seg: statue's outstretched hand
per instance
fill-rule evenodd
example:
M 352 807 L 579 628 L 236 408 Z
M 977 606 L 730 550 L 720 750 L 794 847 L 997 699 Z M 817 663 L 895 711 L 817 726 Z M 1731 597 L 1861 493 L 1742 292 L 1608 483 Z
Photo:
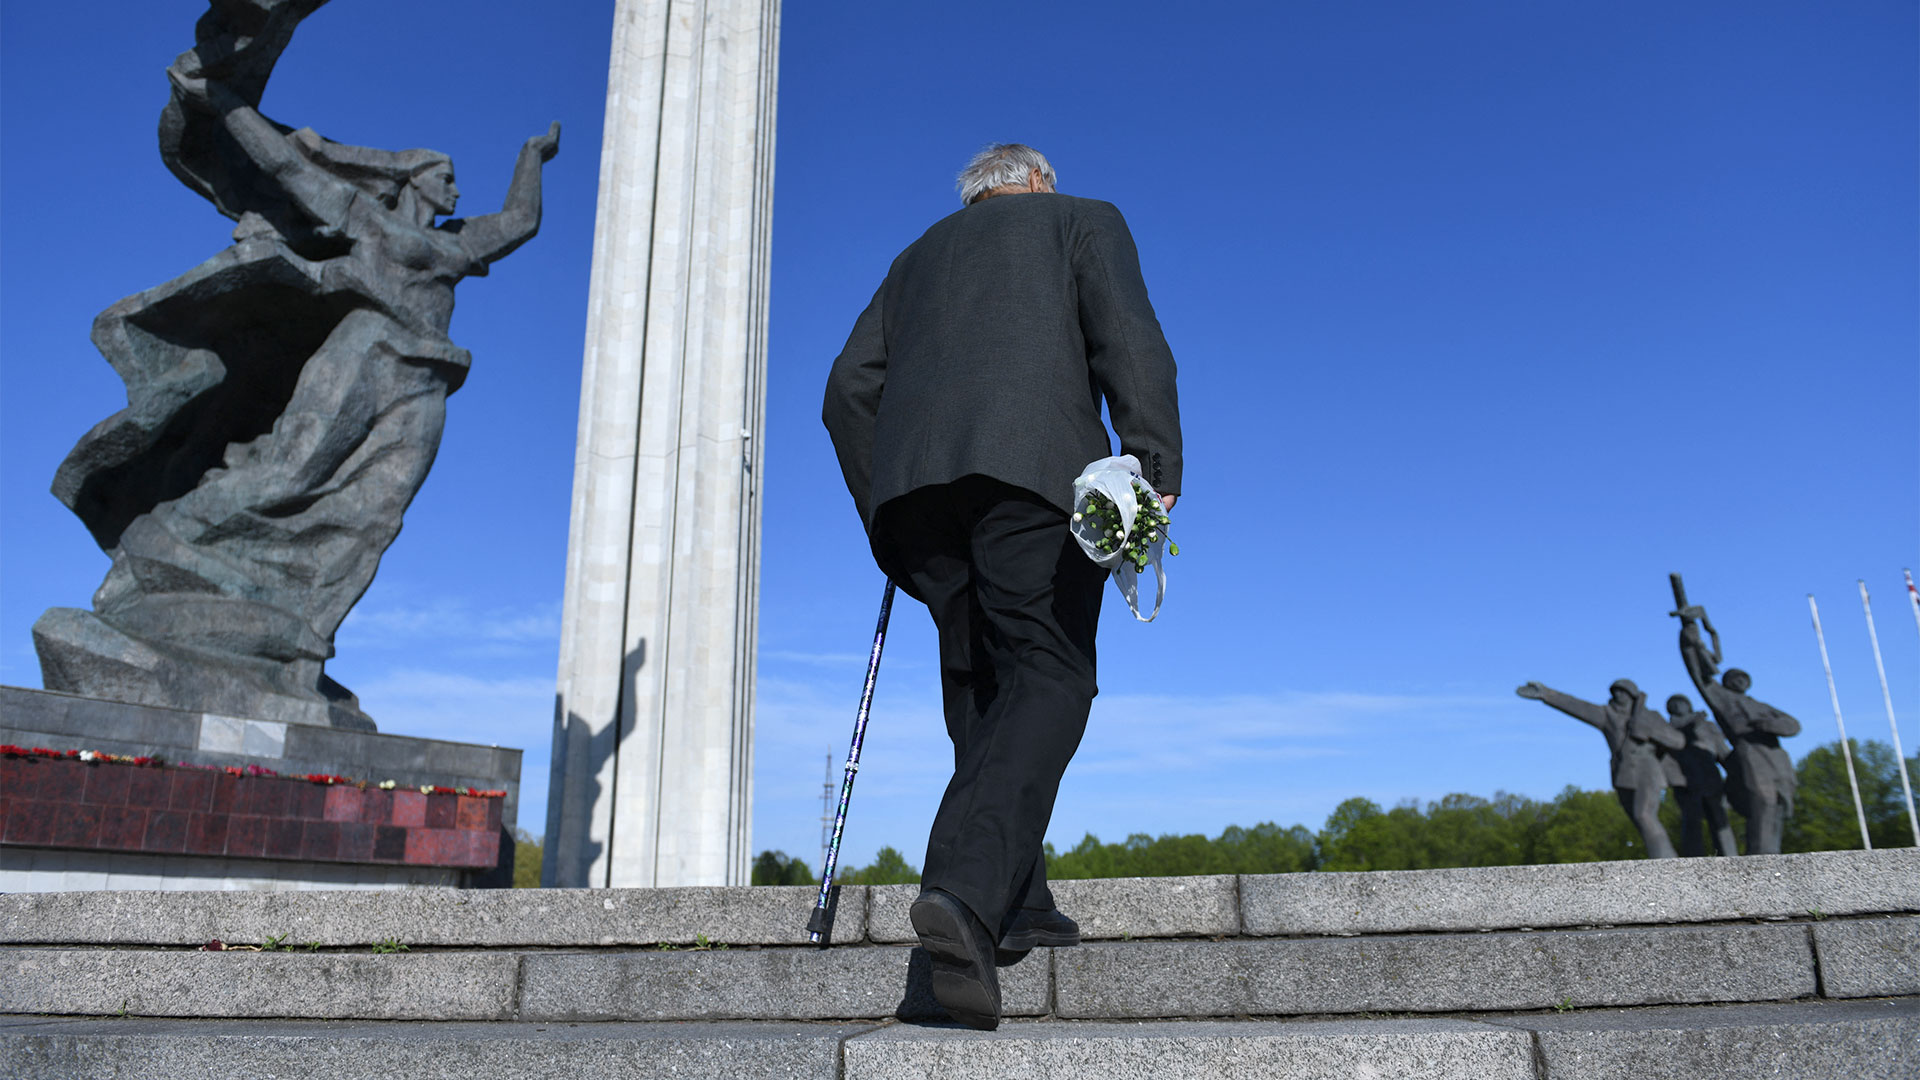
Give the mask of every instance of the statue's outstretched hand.
M 1533 700 L 1541 700 L 1548 689 L 1538 682 L 1531 681 L 1515 689 L 1516 694 L 1521 697 Z
M 526 146 L 538 150 L 540 159 L 543 163 L 551 160 L 557 153 L 559 144 L 561 125 L 556 121 L 551 124 L 549 129 L 545 134 L 532 137 L 527 141 Z

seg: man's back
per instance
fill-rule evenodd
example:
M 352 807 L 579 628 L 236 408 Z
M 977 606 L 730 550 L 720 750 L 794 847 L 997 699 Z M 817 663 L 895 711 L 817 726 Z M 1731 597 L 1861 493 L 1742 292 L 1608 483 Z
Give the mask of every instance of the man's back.
M 832 366 L 822 414 L 880 565 L 901 589 L 927 606 L 938 633 L 943 712 L 955 766 L 930 830 L 920 893 L 908 914 L 929 961 L 932 994 L 957 1020 L 978 1028 L 997 1027 L 1001 1008 L 997 966 L 1036 947 L 1068 947 L 1079 943 L 1078 924 L 1058 910 L 1046 884 L 1043 842 L 1061 777 L 1082 738 L 1097 687 L 1096 640 L 1105 572 L 1083 554 L 1069 527 L 1073 479 L 1086 464 L 1112 452 L 1099 412 L 1103 396 L 1120 440 L 1163 494 L 1179 494 L 1181 459 L 1173 360 L 1154 316 L 1124 220 L 1109 204 L 1054 194 L 1055 172 L 1038 150 L 1019 144 L 992 144 L 974 157 L 958 178 L 965 209 L 938 222 L 898 257 Z
M 972 474 L 985 475 L 1034 492 L 1056 506 L 1070 510 L 1072 479 L 1083 465 L 1112 452 L 1099 412 L 1103 395 L 1125 451 L 1140 457 L 1147 480 L 1163 491 L 1178 493 L 1181 462 L 1174 363 L 1147 297 L 1132 239 L 1120 212 L 1105 202 L 1049 193 L 1032 193 L 984 199 L 938 222 L 898 257 L 834 366 L 823 413 L 864 519 L 893 497 Z

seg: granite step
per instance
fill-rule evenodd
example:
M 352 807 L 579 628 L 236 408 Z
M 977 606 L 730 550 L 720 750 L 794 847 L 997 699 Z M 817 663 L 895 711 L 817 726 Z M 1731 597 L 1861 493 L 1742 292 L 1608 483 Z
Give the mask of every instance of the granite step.
M 1205 937 L 1316 937 L 1710 923 L 1759 919 L 1794 919 L 1920 911 L 1920 848 L 1761 856 L 1426 870 L 1083 880 L 1053 882 L 1054 895 L 1091 941 Z M 201 945 L 211 939 L 255 945 L 277 935 L 326 947 L 355 947 L 392 939 L 417 947 L 528 948 L 693 945 L 703 939 L 737 946 L 803 945 L 816 890 L 809 887 L 687 887 L 651 889 L 580 889 L 233 892 L 81 891 L 0 893 L 0 944 Z M 838 944 L 903 944 L 915 939 L 906 915 L 917 886 L 839 888 L 832 936 Z
M 1920 994 L 1920 852 L 1910 850 L 1397 872 L 1060 881 L 1054 891 L 1088 939 L 1078 948 L 1037 951 L 1001 974 L 1007 1016 L 1074 1020 L 1245 1018 L 1743 1003 Z M 312 1020 L 574 1022 L 844 1021 L 939 1017 L 906 916 L 913 886 L 841 889 L 832 947 L 803 943 L 810 888 L 736 888 L 255 893 L 85 892 L 0 894 L 0 1014 Z M 275 949 L 203 951 L 210 940 Z
M 1037 950 L 1001 974 L 1006 1015 L 1074 1019 L 1132 1019 L 1474 1011 L 1776 1001 L 1920 994 L 1920 916 L 1896 915 L 1779 923 L 1729 923 L 1586 930 L 1249 939 L 1244 938 L 1090 942 L 1074 948 Z M 908 946 L 865 945 L 831 947 L 737 947 L 697 949 L 424 949 L 384 954 L 363 951 L 221 952 L 151 947 L 0 946 L 0 1013 L 177 1017 L 538 1021 L 543 1022 L 872 1019 L 940 1016 L 926 988 L 926 954 Z
M 1280 1021 L 1010 1021 L 994 1033 L 896 1023 L 529 1023 L 0 1018 L 0 1061 L 20 1080 L 173 1076 L 236 1076 L 341 1079 L 405 1076 L 418 1080 L 699 1077 L 831 1080 L 926 1077 L 1115 1078 L 1159 1076 L 1301 1080 L 1371 1076 L 1436 1080 L 1741 1080 L 1768 1075 L 1818 1080 L 1892 1080 L 1920 1075 L 1920 997 L 1900 999 L 1534 1013 Z

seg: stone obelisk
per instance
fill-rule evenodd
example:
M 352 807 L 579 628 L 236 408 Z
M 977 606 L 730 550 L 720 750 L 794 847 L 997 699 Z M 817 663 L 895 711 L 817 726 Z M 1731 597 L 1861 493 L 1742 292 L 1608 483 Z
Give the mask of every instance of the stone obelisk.
M 749 881 L 753 718 L 763 411 L 779 0 L 617 0 L 595 232 L 557 692 L 543 885 L 606 887 L 743 884 Z

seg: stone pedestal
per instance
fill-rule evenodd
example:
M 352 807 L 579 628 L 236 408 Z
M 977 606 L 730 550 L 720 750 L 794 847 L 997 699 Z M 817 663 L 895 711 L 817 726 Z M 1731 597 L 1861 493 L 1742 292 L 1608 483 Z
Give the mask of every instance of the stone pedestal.
M 510 884 L 521 750 L 166 708 L 0 686 L 0 745 L 158 759 L 166 766 L 0 754 L 0 893 L 105 889 L 218 890 L 386 889 L 425 885 L 499 887 Z M 310 783 L 309 773 L 354 782 Z
M 589 307 L 544 858 L 544 883 L 551 886 L 743 885 L 749 880 L 752 734 L 762 424 L 779 0 L 619 0 L 616 10 Z

